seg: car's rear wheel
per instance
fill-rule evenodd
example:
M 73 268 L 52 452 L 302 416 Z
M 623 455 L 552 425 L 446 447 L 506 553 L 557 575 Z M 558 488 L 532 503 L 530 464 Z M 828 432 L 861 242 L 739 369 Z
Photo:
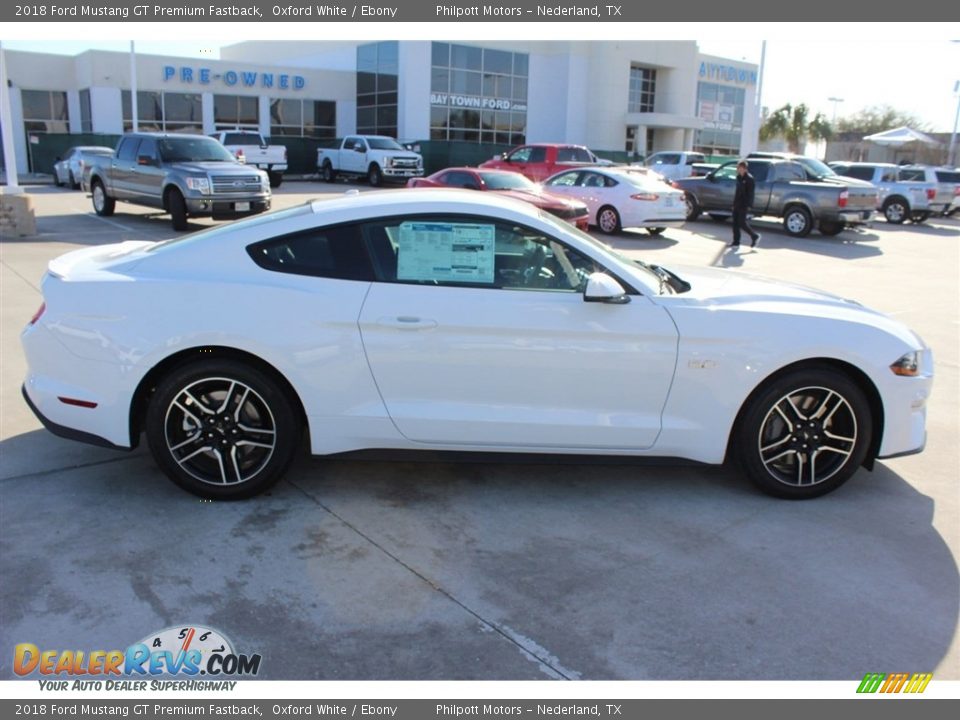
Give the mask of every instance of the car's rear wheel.
M 794 237 L 804 237 L 808 235 L 812 228 L 812 218 L 810 212 L 805 208 L 801 206 L 794 206 L 787 209 L 783 219 L 783 226 L 787 233 Z
M 873 425 L 868 401 L 862 389 L 846 375 L 834 368 L 816 367 L 792 371 L 772 380 L 748 401 L 735 434 L 735 453 L 750 479 L 764 491 L 774 496 L 791 499 L 808 499 L 828 493 L 843 484 L 863 463 L 870 444 Z
M 269 182 L 270 188 L 277 188 L 281 186 L 283 179 L 282 173 L 272 171 L 268 173 Z
M 113 215 L 115 209 L 116 201 L 108 196 L 101 180 L 94 180 L 91 188 L 93 208 L 98 216 L 109 216 Z
M 233 360 L 214 360 L 180 367 L 160 383 L 148 407 L 145 426 L 149 446 L 157 463 L 174 483 L 196 495 L 217 499 L 242 499 L 261 493 L 281 478 L 295 454 L 301 434 L 300 420 L 291 400 L 277 382 L 260 370 Z
M 597 225 L 601 231 L 607 234 L 614 234 L 620 232 L 621 228 L 621 224 L 620 217 L 616 209 L 611 206 L 604 206 L 597 212 Z
M 168 190 L 167 208 L 171 216 L 172 228 L 177 231 L 182 231 L 187 229 L 187 210 L 186 203 L 181 193 L 175 189 Z
M 882 211 L 887 222 L 893 224 L 901 224 L 909 217 L 909 208 L 905 202 L 899 198 L 891 198 L 886 201 L 882 207 Z
M 689 193 L 684 193 L 684 200 L 686 208 L 686 221 L 693 221 L 697 220 L 701 212 L 699 205 L 695 197 Z

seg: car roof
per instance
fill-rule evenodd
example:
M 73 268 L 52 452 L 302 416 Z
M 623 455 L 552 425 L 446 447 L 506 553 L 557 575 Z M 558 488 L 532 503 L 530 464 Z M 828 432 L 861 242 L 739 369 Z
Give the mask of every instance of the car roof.
M 350 209 L 375 209 L 382 215 L 417 212 L 416 206 L 451 205 L 451 211 L 463 211 L 462 207 L 458 210 L 452 206 L 475 205 L 478 209 L 491 208 L 520 212 L 534 220 L 540 216 L 539 210 L 527 202 L 493 194 L 475 192 L 471 190 L 456 188 L 422 188 L 410 189 L 396 189 L 362 192 L 348 192 L 333 198 L 316 199 L 310 202 L 311 210 L 317 214 Z
M 204 139 L 213 139 L 209 136 L 198 133 L 179 133 L 156 131 L 139 131 L 126 133 L 122 137 L 143 137 L 166 138 L 181 138 Z

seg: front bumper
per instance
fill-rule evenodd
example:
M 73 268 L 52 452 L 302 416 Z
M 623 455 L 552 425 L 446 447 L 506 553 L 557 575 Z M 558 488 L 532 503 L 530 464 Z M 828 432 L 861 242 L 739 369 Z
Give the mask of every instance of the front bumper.
M 188 198 L 186 202 L 189 215 L 196 217 L 201 216 L 211 216 L 215 219 L 231 219 L 248 216 L 269 210 L 271 206 L 271 198 L 262 196 L 229 198 L 210 196 L 205 196 L 197 198 Z
M 424 173 L 423 168 L 409 168 L 385 167 L 381 169 L 383 178 L 398 179 L 407 179 L 417 177 L 423 177 Z

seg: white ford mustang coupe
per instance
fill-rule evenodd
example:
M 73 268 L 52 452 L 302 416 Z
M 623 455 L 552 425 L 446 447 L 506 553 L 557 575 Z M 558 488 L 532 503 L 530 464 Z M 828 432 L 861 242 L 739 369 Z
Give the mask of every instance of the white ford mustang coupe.
M 833 295 L 724 270 L 658 267 L 632 261 L 527 203 L 457 190 L 394 190 L 317 201 L 159 243 L 131 242 L 76 250 L 52 261 L 42 283 L 44 303 L 21 335 L 29 367 L 23 396 L 46 427 L 58 435 L 117 448 L 134 448 L 143 433 L 158 464 L 175 483 L 198 495 L 221 499 L 250 497 L 282 477 L 306 431 L 314 455 L 370 449 L 437 450 L 659 456 L 711 463 L 734 459 L 761 489 L 784 498 L 810 498 L 831 491 L 874 459 L 918 452 L 924 447 L 926 403 L 932 382 L 932 355 L 919 337 L 897 321 Z

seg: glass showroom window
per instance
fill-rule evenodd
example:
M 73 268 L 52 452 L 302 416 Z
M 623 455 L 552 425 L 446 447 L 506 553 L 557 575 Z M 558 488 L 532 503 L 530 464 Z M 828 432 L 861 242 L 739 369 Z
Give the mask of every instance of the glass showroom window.
M 91 99 L 89 89 L 84 89 L 79 92 L 80 100 L 81 122 L 81 132 L 86 133 L 90 133 L 93 131 L 92 124 Z
M 214 122 L 216 130 L 225 130 L 238 129 L 251 130 L 255 132 L 259 130 L 259 108 L 258 97 L 254 96 L 226 95 L 214 95 Z
M 395 41 L 387 41 L 358 46 L 357 51 L 357 83 L 356 87 L 357 107 L 356 121 L 358 134 L 384 135 L 396 138 L 398 131 L 398 105 L 399 43 Z
M 201 96 L 197 94 L 190 94 L 144 91 L 138 91 L 137 98 L 138 130 L 146 132 L 161 131 L 203 133 Z M 122 95 L 123 126 L 125 132 L 133 131 L 133 117 L 130 91 L 123 90 Z
M 696 132 L 694 142 L 694 151 L 717 155 L 737 155 L 740 150 L 746 90 L 738 87 L 700 82 L 698 86 L 697 97 L 697 115 L 704 123 L 704 128 Z
M 330 139 L 336 137 L 336 101 L 321 101 L 278 98 L 271 100 L 271 136 L 291 136 Z
M 515 145 L 525 143 L 528 81 L 528 55 L 456 44 L 433 42 L 431 50 L 431 139 Z
M 639 113 L 654 112 L 656 83 L 656 69 L 631 66 L 630 71 L 628 112 Z
M 56 91 L 21 90 L 22 105 L 25 131 L 28 135 L 42 133 L 69 133 L 69 118 L 66 92 Z

